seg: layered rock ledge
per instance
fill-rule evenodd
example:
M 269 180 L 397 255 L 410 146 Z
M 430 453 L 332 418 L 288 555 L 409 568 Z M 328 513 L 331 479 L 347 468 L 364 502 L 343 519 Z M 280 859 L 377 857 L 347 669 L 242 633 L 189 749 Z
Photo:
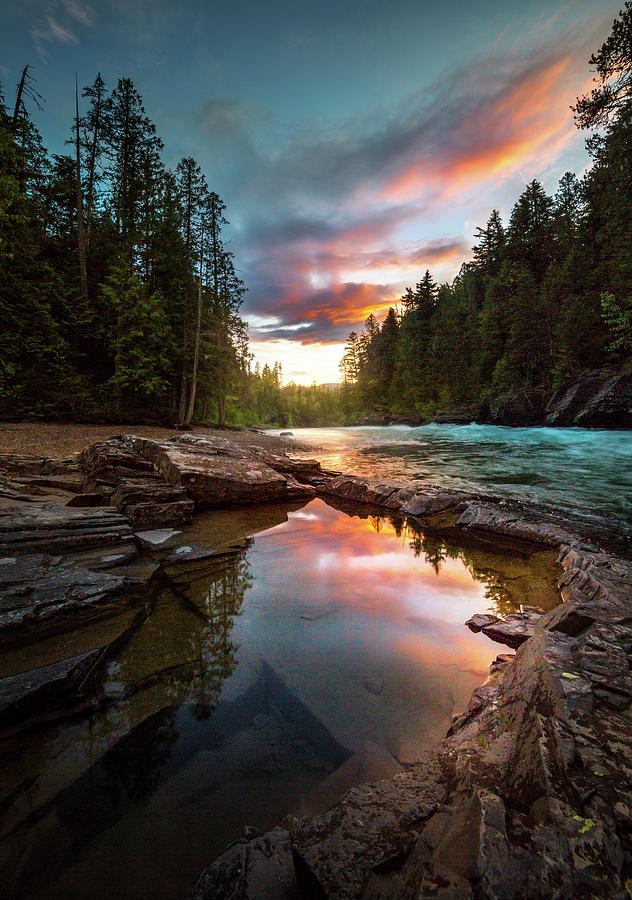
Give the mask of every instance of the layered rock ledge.
M 305 501 L 316 495 L 316 488 L 300 482 L 321 468 L 315 461 L 294 459 L 259 448 L 246 448 L 220 437 L 207 438 L 188 434 L 160 442 L 127 434 L 93 444 L 77 456 L 61 460 L 0 454 L 0 645 L 31 641 L 102 618 L 137 601 L 140 581 L 103 572 L 132 562 L 141 550 L 167 548 L 166 540 L 152 537 L 151 530 L 190 524 L 195 510 L 263 503 Z M 208 554 L 208 550 L 191 549 L 190 553 Z

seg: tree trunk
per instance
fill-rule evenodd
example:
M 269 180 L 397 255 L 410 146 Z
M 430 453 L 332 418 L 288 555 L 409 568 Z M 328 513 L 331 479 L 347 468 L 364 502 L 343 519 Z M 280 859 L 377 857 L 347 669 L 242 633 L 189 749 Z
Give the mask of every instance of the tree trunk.
M 15 135 L 24 88 L 28 72 L 29 65 L 26 65 L 23 70 L 21 78 L 19 83 L 14 110 L 12 122 L 12 133 Z
M 81 176 L 80 143 L 79 121 L 78 90 L 77 78 L 76 76 L 75 93 L 75 100 L 76 160 L 76 194 L 77 216 L 77 230 L 78 248 L 80 272 L 80 287 L 81 295 L 84 300 L 88 300 L 88 284 L 86 250 L 86 239 L 83 214 L 83 202 Z
M 217 406 L 218 406 L 218 425 L 220 429 L 223 429 L 225 425 L 225 392 L 223 384 L 223 380 L 221 377 L 218 381 Z
M 184 322 L 183 345 L 183 355 L 181 375 L 180 386 L 179 407 L 178 418 L 178 424 L 184 424 L 187 406 L 187 370 L 186 363 L 187 359 L 188 337 L 188 330 L 186 317 Z
M 192 378 L 188 410 L 184 424 L 190 424 L 194 413 L 196 395 L 200 344 L 201 319 L 202 301 L 202 268 L 203 262 L 204 232 L 202 228 L 200 255 L 199 283 L 198 290 L 196 330 L 194 344 L 194 353 Z

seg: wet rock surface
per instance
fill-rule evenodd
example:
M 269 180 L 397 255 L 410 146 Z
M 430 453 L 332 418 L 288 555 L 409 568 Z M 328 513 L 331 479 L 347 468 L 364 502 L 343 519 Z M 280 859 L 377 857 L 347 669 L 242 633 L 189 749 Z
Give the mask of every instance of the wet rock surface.
M 135 579 L 93 571 L 65 563 L 63 558 L 37 554 L 25 556 L 5 557 L 0 559 L 0 643 L 29 642 L 42 636 L 106 617 L 119 610 L 122 602 L 135 599 L 140 583 Z

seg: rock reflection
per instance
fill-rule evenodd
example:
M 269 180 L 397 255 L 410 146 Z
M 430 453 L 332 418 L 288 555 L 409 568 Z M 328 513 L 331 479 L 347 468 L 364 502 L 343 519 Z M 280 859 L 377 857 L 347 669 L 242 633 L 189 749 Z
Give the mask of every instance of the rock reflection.
M 186 705 L 195 719 L 208 718 L 217 704 L 223 682 L 231 676 L 237 664 L 238 645 L 231 640 L 235 617 L 239 615 L 250 579 L 246 544 L 222 559 L 221 568 L 195 566 L 195 579 L 187 583 L 186 567 L 181 567 L 175 584 L 161 578 L 148 589 L 151 596 L 147 614 L 137 619 L 124 635 L 103 649 L 101 662 L 89 675 L 89 684 L 83 684 L 82 700 L 59 710 L 56 722 L 38 721 L 23 724 L 38 727 L 25 742 L 19 733 L 0 742 L 0 759 L 4 772 L 0 797 L 3 841 L 0 847 L 0 878 L 12 887 L 6 896 L 24 896 L 36 888 L 41 874 L 48 880 L 52 873 L 63 868 L 76 855 L 77 847 L 122 817 L 132 805 L 146 803 L 160 783 L 179 739 L 176 710 Z

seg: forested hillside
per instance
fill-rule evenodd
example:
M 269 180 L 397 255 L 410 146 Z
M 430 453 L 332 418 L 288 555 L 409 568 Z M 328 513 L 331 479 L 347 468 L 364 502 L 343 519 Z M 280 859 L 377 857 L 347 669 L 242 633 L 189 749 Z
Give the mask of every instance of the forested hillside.
M 385 413 L 425 416 L 462 409 L 478 414 L 491 400 L 504 394 L 521 393 L 530 398 L 557 388 L 586 368 L 629 365 L 632 349 L 632 4 L 628 2 L 606 43 L 590 61 L 597 73 L 597 88 L 577 102 L 575 111 L 578 127 L 595 130 L 587 142 L 593 165 L 582 179 L 569 172 L 562 177 L 555 195 L 549 196 L 537 180 L 530 182 L 517 200 L 506 224 L 495 209 L 484 226 L 477 229 L 473 256 L 451 284 L 436 284 L 429 270 L 402 296 L 399 308 L 391 308 L 382 324 L 370 315 L 362 334 L 351 333 L 341 367 L 350 415 Z
M 131 80 L 123 77 L 110 92 L 100 75 L 76 97 L 76 114 L 69 126 L 68 155 L 48 155 L 28 111 L 41 100 L 26 68 L 21 78 L 14 104 L 1 103 L 0 108 L 0 415 L 185 422 L 197 415 L 224 421 L 228 394 L 238 376 L 249 371 L 245 324 L 238 314 L 244 287 L 235 270 L 233 255 L 224 240 L 225 206 L 193 158 L 183 158 L 173 173 L 161 161 L 163 145 Z

